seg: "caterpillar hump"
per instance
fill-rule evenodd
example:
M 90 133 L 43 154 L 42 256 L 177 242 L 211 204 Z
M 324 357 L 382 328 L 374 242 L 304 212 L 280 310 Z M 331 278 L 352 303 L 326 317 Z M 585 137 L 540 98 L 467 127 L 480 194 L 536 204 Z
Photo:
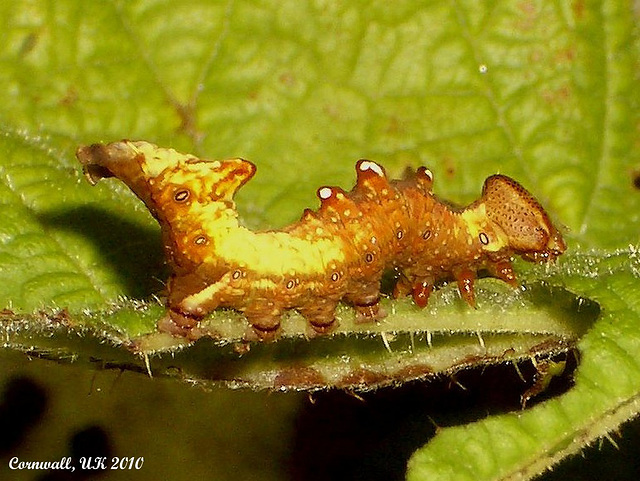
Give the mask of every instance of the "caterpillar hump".
M 442 280 L 456 279 L 461 296 L 474 307 L 474 280 L 479 269 L 516 286 L 511 260 L 514 254 L 535 262 L 552 261 L 566 249 L 563 239 L 535 198 L 515 181 L 501 174 L 487 178 L 481 198 L 464 209 L 454 209 L 432 194 L 432 172 L 422 167 L 398 180 L 389 180 L 382 166 L 368 159 L 356 162 L 357 183 L 349 193 L 338 187 L 324 186 L 316 191 L 321 204 L 317 211 L 306 209 L 299 221 L 283 229 L 254 232 L 240 225 L 232 196 L 255 174 L 255 165 L 243 159 L 208 161 L 143 142 L 120 141 L 108 144 L 96 144 L 78 149 L 77 155 L 90 182 L 115 175 L 140 197 L 161 225 L 166 256 L 172 271 L 168 284 L 168 320 L 160 328 L 187 337 L 207 313 L 222 306 L 243 311 L 250 325 L 248 338 L 273 339 L 278 335 L 282 313 L 294 308 L 306 318 L 313 333 L 328 333 L 336 326 L 334 311 L 342 299 L 355 307 L 362 319 L 375 319 L 383 315 L 378 309 L 381 275 L 389 269 L 398 273 L 395 296 L 411 295 L 418 305 L 425 306 L 435 285 Z

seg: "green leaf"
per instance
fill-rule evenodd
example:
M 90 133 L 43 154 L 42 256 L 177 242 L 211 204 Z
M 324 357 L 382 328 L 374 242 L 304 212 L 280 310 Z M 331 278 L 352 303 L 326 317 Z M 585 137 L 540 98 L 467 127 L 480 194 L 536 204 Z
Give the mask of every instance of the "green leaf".
M 514 348 L 514 361 L 535 355 L 535 335 L 559 345 L 578 343 L 581 360 L 574 389 L 522 413 L 493 417 L 470 425 L 443 429 L 410 460 L 409 479 L 498 479 L 534 475 L 637 414 L 640 368 L 636 362 L 640 340 L 638 238 L 640 195 L 632 180 L 640 165 L 637 152 L 639 119 L 637 16 L 630 2 L 576 2 L 569 4 L 443 2 L 206 2 L 115 1 L 85 2 L 64 0 L 8 3 L 0 7 L 0 275 L 1 324 L 6 346 L 53 358 L 101 359 L 138 369 L 147 363 L 156 374 L 169 374 L 173 363 L 155 352 L 176 349 L 182 377 L 207 380 L 205 359 L 235 366 L 233 344 L 242 335 L 243 321 L 225 312 L 216 313 L 208 325 L 226 329 L 217 341 L 185 349 L 182 341 L 155 335 L 155 323 L 163 311 L 155 300 L 166 277 L 158 228 L 139 201 L 117 181 L 104 181 L 94 188 L 85 183 L 73 153 L 78 145 L 124 138 L 143 139 L 210 158 L 244 156 L 258 165 L 258 174 L 236 198 L 243 221 L 252 228 L 281 227 L 298 218 L 303 208 L 316 206 L 315 189 L 321 185 L 352 186 L 354 160 L 363 157 L 377 159 L 397 178 L 407 166 L 427 165 L 434 172 L 436 193 L 460 204 L 477 198 L 484 178 L 498 171 L 514 177 L 535 193 L 565 230 L 570 251 L 550 270 L 516 264 L 527 291 L 513 294 L 491 278 L 479 281 L 479 311 L 466 310 L 449 287 L 437 292 L 427 312 L 418 312 L 405 300 L 387 304 L 388 318 L 378 326 L 356 326 L 345 309 L 339 334 L 329 339 L 301 340 L 305 327 L 294 316 L 286 320 L 286 341 L 256 348 L 243 358 L 242 375 L 230 368 L 215 380 L 252 380 L 251 385 L 274 387 L 285 378 L 298 387 L 322 387 L 339 369 L 342 354 L 379 371 L 400 358 L 406 368 L 427 363 L 447 373 L 480 347 L 478 332 L 487 349 L 485 361 L 494 360 L 491 350 Z M 447 332 L 458 334 L 433 360 L 425 341 Z M 318 385 L 318 377 L 280 376 L 292 362 L 325 374 Z M 453 345 L 469 341 L 466 350 L 456 352 Z M 420 348 L 415 350 L 408 333 L 416 334 Z M 378 384 L 366 376 L 363 388 Z

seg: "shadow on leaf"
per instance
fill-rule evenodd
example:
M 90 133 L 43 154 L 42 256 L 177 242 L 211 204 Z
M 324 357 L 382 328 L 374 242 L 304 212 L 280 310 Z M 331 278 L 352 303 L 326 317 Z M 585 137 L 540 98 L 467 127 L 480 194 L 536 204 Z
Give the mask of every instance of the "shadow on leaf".
M 70 231 L 90 240 L 103 255 L 104 262 L 118 277 L 123 288 L 123 294 L 131 298 L 144 299 L 162 290 L 164 281 L 168 275 L 168 269 L 165 264 L 160 231 L 157 229 L 140 226 L 104 209 L 93 206 L 82 206 L 75 209 L 43 213 L 39 217 L 40 222 L 46 227 Z

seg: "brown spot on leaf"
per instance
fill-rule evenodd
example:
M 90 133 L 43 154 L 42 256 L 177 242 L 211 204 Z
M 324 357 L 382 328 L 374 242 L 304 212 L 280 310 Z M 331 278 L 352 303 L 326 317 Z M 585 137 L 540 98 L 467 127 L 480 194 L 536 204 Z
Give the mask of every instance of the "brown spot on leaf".
M 60 106 L 64 106 L 68 107 L 73 105 L 77 101 L 78 97 L 78 92 L 74 86 L 70 86 L 65 93 L 65 95 L 60 99 L 59 104 Z
M 544 100 L 549 104 L 553 105 L 564 104 L 569 99 L 571 95 L 571 91 L 569 86 L 564 85 L 554 90 L 544 90 L 541 94 Z
M 395 373 L 394 378 L 398 381 L 406 381 L 425 378 L 434 374 L 434 371 L 432 367 L 426 364 L 414 364 L 402 368 Z
M 524 14 L 520 17 L 518 22 L 517 20 L 516 27 L 520 30 L 525 31 L 530 30 L 534 27 L 537 20 L 538 16 L 537 8 L 535 3 L 531 1 L 523 1 L 518 4 L 519 10 Z
M 340 109 L 335 105 L 332 104 L 328 104 L 324 106 L 323 110 L 326 115 L 332 119 L 337 120 L 339 120 L 340 116 Z
M 557 63 L 570 63 L 574 61 L 576 57 L 576 50 L 574 46 L 571 46 L 558 50 L 555 55 L 555 59 Z
M 34 50 L 40 38 L 38 34 L 31 32 L 24 39 L 20 48 L 19 53 L 19 57 L 24 57 Z
M 336 387 L 345 388 L 361 386 L 373 387 L 374 386 L 386 382 L 390 380 L 386 374 L 372 371 L 364 368 L 357 369 L 344 376 L 336 382 Z
M 321 373 L 311 367 L 303 366 L 298 366 L 285 369 L 278 373 L 274 381 L 274 388 L 301 389 L 307 389 L 315 387 L 319 387 L 327 384 L 327 381 Z
M 535 64 L 539 63 L 543 60 L 544 56 L 542 51 L 539 49 L 533 49 L 529 55 L 528 54 L 529 63 L 531 64 Z
M 474 366 L 482 364 L 487 364 L 490 362 L 491 358 L 487 356 L 468 354 L 453 366 L 459 367 L 470 366 Z
M 577 0 L 573 2 L 571 6 L 576 20 L 581 20 L 584 18 L 585 8 L 585 4 L 584 0 Z
M 450 179 L 454 178 L 456 173 L 456 169 L 455 167 L 456 163 L 454 158 L 450 156 L 445 156 L 441 158 L 441 162 L 444 167 L 444 171 L 446 176 Z
M 294 86 L 296 82 L 296 78 L 294 74 L 290 72 L 283 72 L 279 77 L 279 82 L 284 85 L 288 87 L 290 87 Z
M 387 125 L 385 129 L 385 133 L 394 136 L 398 136 L 403 133 L 404 130 L 402 126 L 402 122 L 395 116 L 391 116 L 388 120 Z

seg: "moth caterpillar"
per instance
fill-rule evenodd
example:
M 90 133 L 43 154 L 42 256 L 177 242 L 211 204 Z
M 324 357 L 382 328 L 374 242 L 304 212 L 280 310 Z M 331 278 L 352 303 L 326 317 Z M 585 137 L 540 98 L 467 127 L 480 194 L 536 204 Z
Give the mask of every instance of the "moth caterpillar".
M 159 147 L 145 141 L 124 141 L 80 147 L 76 154 L 90 183 L 113 175 L 125 183 L 142 200 L 161 225 L 165 254 L 172 271 L 168 284 L 167 304 L 170 322 L 163 323 L 160 328 L 185 337 L 207 313 L 221 306 L 244 312 L 255 334 L 264 339 L 276 337 L 283 311 L 296 308 L 315 332 L 326 333 L 335 326 L 334 310 L 341 299 L 353 305 L 363 317 L 374 318 L 379 315 L 380 283 L 384 270 L 394 270 L 398 279 L 394 296 L 411 295 L 418 306 L 425 306 L 436 282 L 455 279 L 462 297 L 470 305 L 475 306 L 474 281 L 480 269 L 510 284 L 517 285 L 510 259 L 517 254 L 532 262 L 552 261 L 566 250 L 564 240 L 536 199 L 512 178 L 497 174 L 486 179 L 480 198 L 465 208 L 453 208 L 432 194 L 432 174 L 425 166 L 399 180 L 389 181 L 382 166 L 366 159 L 356 163 L 357 183 L 349 193 L 338 187 L 323 186 L 316 191 L 322 205 L 316 212 L 306 209 L 299 221 L 280 230 L 252 231 L 240 224 L 232 197 L 256 172 L 255 164 L 239 158 L 211 161 Z

